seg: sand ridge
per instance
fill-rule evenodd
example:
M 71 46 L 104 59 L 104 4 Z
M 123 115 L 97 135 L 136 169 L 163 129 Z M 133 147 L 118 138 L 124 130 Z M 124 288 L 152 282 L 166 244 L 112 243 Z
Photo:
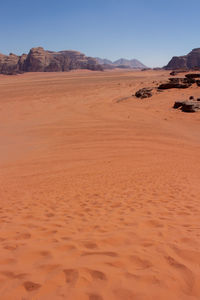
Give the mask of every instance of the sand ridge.
M 199 130 L 199 114 L 185 114 L 171 108 L 175 100 L 187 98 L 191 95 L 199 97 L 199 90 L 196 86 L 185 90 L 172 90 L 159 93 L 155 92 L 152 98 L 140 100 L 130 96 L 140 87 L 150 86 L 166 80 L 170 73 L 166 71 L 147 71 L 143 72 L 117 71 L 99 72 L 78 71 L 70 73 L 33 73 L 16 76 L 0 76 L 0 202 L 0 292 L 2 299 L 80 299 L 97 300 L 128 299 L 151 300 L 155 299 L 192 300 L 200 298 L 200 234 L 199 217 L 200 213 L 199 158 L 200 139 Z

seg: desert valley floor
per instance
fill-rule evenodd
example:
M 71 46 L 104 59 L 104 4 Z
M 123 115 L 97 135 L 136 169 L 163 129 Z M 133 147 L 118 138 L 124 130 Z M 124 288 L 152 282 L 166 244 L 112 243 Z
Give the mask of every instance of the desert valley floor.
M 169 71 L 109 71 L 103 72 L 76 71 L 67 73 L 29 73 L 16 76 L 0 76 L 0 300 L 55 300 L 59 299 L 82 300 L 200 300 L 200 119 L 200 113 L 188 114 L 172 108 L 174 101 L 180 99 L 186 99 L 191 95 L 200 97 L 200 88 L 194 86 L 183 90 L 178 89 L 168 90 L 161 93 L 155 91 L 153 97 L 141 100 L 131 96 L 141 87 L 153 86 L 169 77 Z

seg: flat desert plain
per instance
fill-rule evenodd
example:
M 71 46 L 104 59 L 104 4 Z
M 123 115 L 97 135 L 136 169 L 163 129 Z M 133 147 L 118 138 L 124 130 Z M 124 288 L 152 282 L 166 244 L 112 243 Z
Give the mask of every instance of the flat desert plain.
M 52 300 L 56 299 L 83 300 L 200 300 L 200 113 L 184 113 L 172 108 L 174 101 L 186 99 L 190 96 L 200 96 L 200 89 L 194 85 L 187 89 L 173 89 L 162 92 L 154 91 L 153 97 L 141 100 L 131 96 L 140 88 L 157 85 L 161 82 L 165 82 L 169 76 L 168 71 L 122 71 L 99 72 L 79 71 L 64 73 L 28 73 L 16 76 L 0 76 L 0 250 L 0 300 Z

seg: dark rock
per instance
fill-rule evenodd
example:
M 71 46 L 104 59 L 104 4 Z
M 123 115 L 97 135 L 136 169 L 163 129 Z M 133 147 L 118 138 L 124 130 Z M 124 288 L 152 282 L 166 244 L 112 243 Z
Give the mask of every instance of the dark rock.
M 169 81 L 175 83 L 187 83 L 192 84 L 196 82 L 196 80 L 192 78 L 179 78 L 175 77 L 177 78 L 169 78 Z
M 182 107 L 185 102 L 186 101 L 176 101 L 174 104 L 173 108 L 176 109 Z
M 145 67 L 147 68 L 142 68 L 141 71 L 145 71 L 152 70 L 151 68 Z
M 200 101 L 200 98 L 197 98 L 197 101 Z
M 176 69 L 176 71 L 172 71 L 170 74 L 171 76 L 175 76 L 179 74 L 180 73 L 184 73 L 188 71 L 187 69 Z
M 184 112 L 198 112 L 196 111 L 200 110 L 200 103 L 196 102 L 186 102 L 182 105 L 181 110 Z
M 152 96 L 152 88 L 143 88 L 139 90 L 135 93 L 135 96 L 138 98 L 144 99 L 142 98 L 148 98 Z
M 158 89 L 167 89 L 178 88 L 183 89 L 181 88 L 186 88 L 190 87 L 194 82 L 195 84 L 195 80 L 194 79 L 184 78 L 169 78 L 169 82 L 161 84 L 162 85 L 159 85 Z
M 191 84 L 185 83 L 186 84 L 182 84 L 170 82 L 169 83 L 165 83 L 160 85 L 158 88 L 159 89 L 168 89 L 177 88 L 182 89 L 187 88 L 191 86 Z
M 200 73 L 197 74 L 193 73 L 188 73 L 190 74 L 186 74 L 185 77 L 191 79 L 200 78 Z
M 191 96 L 190 95 L 189 100 L 194 100 L 194 98 L 195 97 Z
M 200 103 L 196 101 L 176 101 L 174 104 L 173 108 L 177 109 L 180 108 L 184 112 L 198 112 L 196 111 L 200 110 Z
M 198 85 L 200 88 L 200 80 L 196 80 L 197 87 Z

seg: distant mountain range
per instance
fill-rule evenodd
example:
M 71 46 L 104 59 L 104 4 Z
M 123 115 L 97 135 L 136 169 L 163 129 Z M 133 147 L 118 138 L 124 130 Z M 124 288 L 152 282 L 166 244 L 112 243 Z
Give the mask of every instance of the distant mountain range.
M 79 52 L 69 50 L 56 52 L 52 51 L 45 50 L 41 47 L 37 47 L 30 50 L 28 54 L 23 54 L 19 56 L 12 53 L 6 55 L 0 54 L 0 73 L 3 74 L 11 75 L 26 72 L 60 72 L 69 71 L 75 69 L 104 70 L 103 69 L 102 65 L 98 64 L 95 58 L 85 56 L 85 55 Z
M 31 49 L 28 54 L 16 55 L 12 53 L 8 55 L 4 55 L 0 53 L 0 74 L 4 74 L 11 75 L 26 72 L 61 72 L 68 71 L 76 69 L 87 69 L 91 70 L 102 71 L 105 69 L 123 68 L 142 69 L 147 67 L 136 59 L 128 60 L 122 58 L 114 62 L 110 61 L 111 60 L 89 57 L 88 57 L 82 53 L 76 51 L 68 50 L 56 52 L 54 51 L 45 50 L 41 47 L 37 47 Z
M 122 68 L 141 69 L 144 69 L 148 67 L 146 66 L 138 60 L 137 59 L 133 59 L 129 60 L 127 59 L 121 58 L 113 62 L 110 60 L 106 59 L 102 59 L 98 57 L 95 57 L 95 60 L 96 58 L 98 64 L 103 65 L 106 69 L 106 65 L 108 65 L 108 69 L 109 67 L 112 68 L 112 67 L 115 68 L 117 67 Z
M 168 70 L 185 69 L 200 69 L 200 48 L 196 48 L 186 55 L 182 56 L 174 56 L 167 65 L 163 68 Z

